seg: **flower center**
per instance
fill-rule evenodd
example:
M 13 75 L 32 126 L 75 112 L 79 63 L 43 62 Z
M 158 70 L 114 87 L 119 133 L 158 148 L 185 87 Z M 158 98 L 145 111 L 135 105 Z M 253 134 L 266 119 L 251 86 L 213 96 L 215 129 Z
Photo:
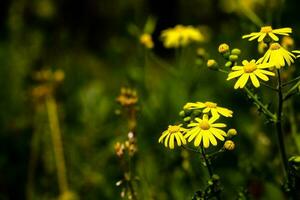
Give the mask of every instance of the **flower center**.
M 199 126 L 202 130 L 206 130 L 210 129 L 210 123 L 209 125 L 208 121 L 204 120 L 199 124 Z
M 217 106 L 217 104 L 212 102 L 205 102 L 206 107 L 211 108 L 216 108 Z
M 273 43 L 270 45 L 270 49 L 273 50 L 277 50 L 281 48 L 280 44 L 278 43 Z
M 272 32 L 272 27 L 270 26 L 264 26 L 263 28 L 262 26 L 260 32 L 263 33 L 267 33 Z
M 180 131 L 180 126 L 175 126 L 177 125 L 173 126 L 171 124 L 168 128 L 168 131 L 171 133 L 175 133 Z
M 245 73 L 251 73 L 257 69 L 257 68 L 255 63 L 249 63 L 243 67 Z

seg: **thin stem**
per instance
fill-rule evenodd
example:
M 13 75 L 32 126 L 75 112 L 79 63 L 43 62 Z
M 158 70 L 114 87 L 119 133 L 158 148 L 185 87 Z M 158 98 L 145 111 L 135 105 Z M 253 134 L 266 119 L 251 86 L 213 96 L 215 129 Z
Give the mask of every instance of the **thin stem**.
M 257 103 L 267 116 L 271 118 L 274 121 L 276 121 L 276 117 L 277 118 L 275 114 L 274 114 L 270 111 L 269 110 L 266 105 L 263 104 L 250 90 L 246 87 L 244 87 L 245 90 L 252 100 Z
M 61 135 L 58 118 L 57 111 L 57 107 L 55 99 L 50 94 L 46 99 L 46 103 L 49 121 L 51 135 L 54 149 L 55 159 L 57 169 L 58 183 L 61 194 L 62 194 L 67 191 L 68 191 L 68 187 L 66 171 L 62 142 Z
M 200 153 L 202 152 L 197 150 L 184 145 L 182 145 L 182 148 L 195 153 Z
M 283 103 L 283 99 L 282 88 L 280 72 L 281 71 L 277 70 L 278 80 L 278 104 L 277 117 L 276 124 L 275 122 L 277 133 L 278 139 L 280 152 L 284 168 L 285 172 L 285 177 L 289 177 L 289 171 L 287 157 L 285 148 L 283 132 L 282 125 L 282 119 Z
M 201 153 L 205 162 L 207 168 L 209 173 L 210 178 L 212 178 L 213 174 L 211 166 L 211 162 L 210 161 L 207 157 L 205 153 L 205 150 L 202 146 L 201 149 Z
M 206 165 L 206 167 L 208 171 L 210 178 L 211 180 L 213 177 L 213 171 L 211 166 L 211 162 L 209 158 L 207 156 L 205 152 L 205 150 L 203 146 L 201 146 L 201 153 Z M 220 193 L 218 192 L 213 191 L 215 194 L 217 200 L 218 200 L 222 199 L 220 197 Z
M 296 91 L 295 93 L 294 90 L 298 90 L 297 89 L 300 85 L 300 81 L 298 81 L 294 86 L 287 91 L 283 98 L 283 101 L 285 101 L 295 94 L 298 92 Z
M 300 76 L 297 77 L 291 80 L 284 83 L 282 83 L 282 87 L 284 87 L 300 79 Z
M 217 71 L 227 74 L 229 73 L 229 72 L 223 69 L 218 68 Z
M 278 91 L 277 88 L 275 88 L 263 82 L 261 82 L 262 85 L 272 90 L 277 92 Z

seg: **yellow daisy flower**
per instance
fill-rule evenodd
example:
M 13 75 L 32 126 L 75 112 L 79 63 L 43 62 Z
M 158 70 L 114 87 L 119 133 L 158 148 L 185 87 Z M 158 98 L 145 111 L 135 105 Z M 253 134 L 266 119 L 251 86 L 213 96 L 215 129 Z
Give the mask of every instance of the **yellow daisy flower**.
M 292 33 L 292 29 L 290 28 L 286 28 L 272 29 L 272 27 L 270 26 L 264 26 L 263 28 L 262 26 L 260 32 L 255 32 L 242 36 L 243 39 L 248 38 L 249 38 L 249 42 L 250 41 L 257 39 L 258 42 L 264 41 L 262 40 L 267 36 L 269 36 L 273 41 L 277 41 L 280 39 L 275 35 L 283 35 L 288 36 L 290 32 L 291 33 Z
M 201 32 L 197 29 L 191 26 L 188 26 L 178 25 L 173 28 L 170 28 L 162 31 L 161 36 L 163 43 L 166 48 L 177 48 L 181 46 L 185 46 L 191 43 L 192 42 L 199 42 L 204 40 L 204 37 Z
M 227 127 L 226 126 L 226 124 L 220 123 L 214 123 L 218 118 L 219 117 L 214 117 L 208 118 L 208 115 L 204 114 L 202 119 L 198 118 L 195 118 L 196 122 L 192 123 L 191 122 L 188 126 L 193 128 L 188 131 L 184 136 L 190 143 L 193 139 L 194 141 L 194 146 L 198 147 L 202 141 L 203 147 L 208 148 L 210 144 L 210 143 L 215 146 L 217 145 L 217 141 L 216 138 L 222 141 L 224 141 L 226 134 L 221 128 Z
M 175 139 L 178 146 L 181 146 L 182 144 L 186 144 L 186 140 L 183 135 L 186 130 L 187 129 L 185 129 L 181 127 L 183 125 L 179 124 L 181 125 L 169 125 L 167 130 L 163 132 L 161 136 L 160 137 L 158 142 L 161 143 L 162 143 L 164 139 L 164 143 L 165 147 L 172 149 L 174 149 L 175 143 Z
M 194 103 L 187 103 L 184 107 L 184 109 L 203 109 L 203 111 L 201 112 L 206 113 L 211 112 L 212 116 L 219 117 L 217 116 L 221 115 L 225 117 L 232 117 L 233 111 L 232 111 L 228 109 L 223 107 L 217 106 L 217 104 L 212 102 L 198 102 Z
M 233 72 L 230 72 L 228 76 L 227 80 L 230 80 L 234 78 L 239 77 L 237 81 L 234 86 L 234 89 L 243 88 L 246 84 L 250 77 L 252 83 L 257 89 L 260 85 L 258 78 L 263 79 L 261 80 L 267 81 L 270 79 L 267 75 L 271 76 L 275 76 L 275 73 L 271 72 L 265 69 L 275 66 L 273 64 L 269 63 L 260 63 L 260 64 L 253 59 L 249 63 L 246 59 L 242 62 L 243 66 L 235 66 L 232 68 Z
M 288 51 L 284 48 L 278 43 L 272 43 L 267 51 L 264 55 L 264 56 L 260 58 L 257 62 L 260 63 L 267 63 L 267 62 L 271 63 L 278 69 L 285 66 L 286 62 L 287 63 L 289 67 L 294 61 L 295 55 Z

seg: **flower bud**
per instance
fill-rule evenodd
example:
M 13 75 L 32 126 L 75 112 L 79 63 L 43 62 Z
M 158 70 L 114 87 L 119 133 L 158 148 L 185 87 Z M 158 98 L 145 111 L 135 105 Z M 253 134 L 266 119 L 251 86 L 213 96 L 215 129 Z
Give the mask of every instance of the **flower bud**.
M 236 55 L 230 55 L 229 58 L 230 61 L 234 62 L 238 60 L 238 56 Z
M 217 68 L 218 64 L 217 63 L 214 59 L 209 59 L 207 62 L 207 67 L 211 69 L 213 69 Z
M 225 44 L 227 43 L 223 43 L 221 44 L 220 44 L 218 48 L 218 52 L 223 54 L 229 51 L 229 45 Z
M 185 113 L 182 109 L 179 113 L 180 118 L 181 117 L 184 117 L 185 115 Z
M 227 61 L 225 64 L 225 68 L 226 67 L 228 68 L 232 66 L 232 62 L 231 61 Z
M 236 129 L 232 129 L 234 128 L 230 129 L 227 131 L 227 135 L 228 137 L 232 137 L 236 135 L 237 135 L 237 133 Z
M 235 49 L 232 49 L 231 54 L 234 55 L 240 55 L 241 51 L 241 50 L 237 48 L 233 48 Z
M 235 144 L 232 140 L 228 140 L 224 143 L 224 147 L 225 149 L 230 151 L 234 149 L 235 148 Z
M 191 117 L 186 117 L 182 120 L 184 120 L 184 122 L 188 122 L 191 121 Z

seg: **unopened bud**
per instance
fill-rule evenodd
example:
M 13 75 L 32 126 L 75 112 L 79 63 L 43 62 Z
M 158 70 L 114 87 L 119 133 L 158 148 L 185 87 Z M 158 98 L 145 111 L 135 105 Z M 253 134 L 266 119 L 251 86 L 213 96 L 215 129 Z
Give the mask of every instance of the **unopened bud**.
M 232 62 L 231 61 L 228 61 L 225 63 L 225 67 L 230 68 L 232 66 Z
M 217 68 L 217 64 L 218 65 L 216 61 L 213 59 L 209 59 L 207 62 L 207 67 L 212 69 Z
M 227 43 L 223 43 L 219 45 L 218 49 L 219 53 L 222 53 L 223 54 L 229 51 L 229 45 L 225 44 Z
M 237 48 L 233 48 L 235 49 L 232 49 L 231 54 L 234 55 L 240 55 L 241 51 L 241 50 Z
M 227 135 L 228 137 L 232 137 L 236 135 L 237 135 L 237 133 L 236 129 L 230 129 L 227 131 Z
M 186 123 L 187 122 L 191 121 L 191 117 L 186 117 L 183 119 Z
M 180 118 L 181 117 L 184 117 L 185 115 L 185 113 L 182 109 L 179 113 Z
M 234 149 L 235 148 L 235 144 L 232 140 L 228 140 L 224 143 L 224 147 L 225 149 L 230 151 Z
M 236 55 L 230 55 L 229 58 L 230 61 L 234 62 L 238 60 L 238 56 Z

